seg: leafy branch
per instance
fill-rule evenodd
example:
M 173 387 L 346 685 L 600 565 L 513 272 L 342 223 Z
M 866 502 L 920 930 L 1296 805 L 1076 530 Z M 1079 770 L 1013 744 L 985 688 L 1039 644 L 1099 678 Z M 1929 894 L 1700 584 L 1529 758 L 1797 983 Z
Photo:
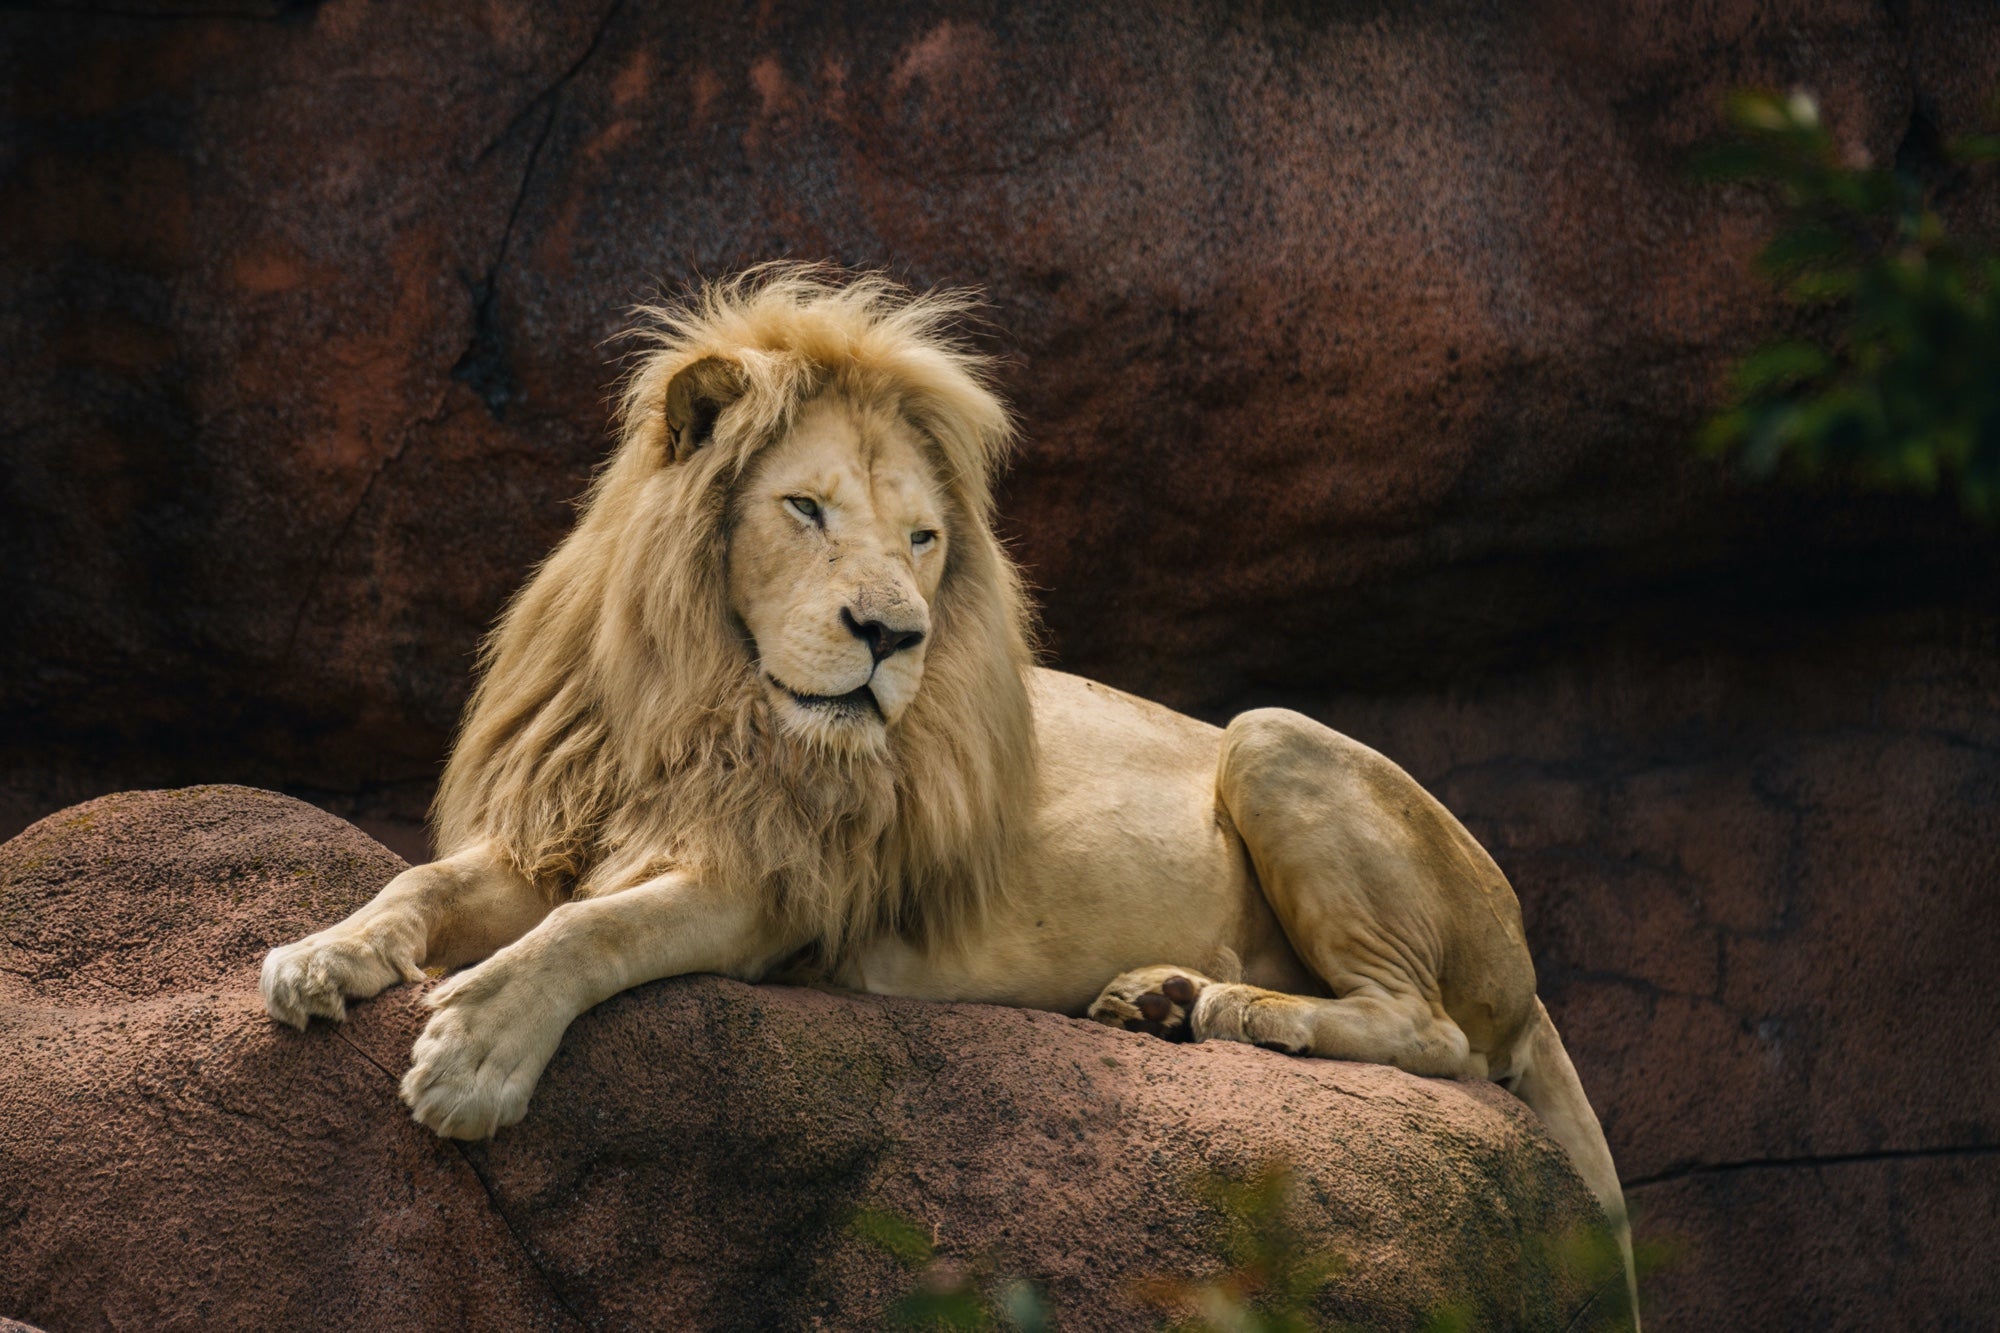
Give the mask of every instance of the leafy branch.
M 1203 1283 L 1168 1276 L 1144 1281 L 1138 1294 L 1146 1303 L 1166 1311 L 1191 1312 L 1193 1317 L 1170 1326 L 1170 1333 L 1315 1333 L 1322 1325 L 1315 1312 L 1319 1295 L 1348 1268 L 1348 1260 L 1336 1251 L 1312 1247 L 1291 1216 L 1292 1174 L 1284 1164 L 1271 1162 L 1241 1181 L 1213 1175 L 1195 1183 L 1195 1193 L 1221 1216 L 1224 1226 L 1219 1248 L 1228 1268 L 1219 1276 Z
M 1808 475 L 1836 471 L 1877 487 L 1931 493 L 1949 487 L 1969 513 L 1992 519 L 2000 509 L 2000 258 L 1951 238 L 1919 182 L 1896 170 L 1845 160 L 1808 94 L 1741 91 L 1729 103 L 1732 136 L 1702 155 L 1696 170 L 1710 180 L 1749 183 L 1774 192 L 1783 210 L 1784 227 L 1757 255 L 1757 267 L 1789 301 L 1817 313 L 1822 336 L 1769 343 L 1744 358 L 1732 371 L 1730 404 L 1701 431 L 1700 445 L 1708 454 L 1736 457 L 1752 474 L 1769 475 L 1783 467 Z M 1951 160 L 1968 165 L 2000 158 L 2000 135 L 1977 135 L 1947 145 Z

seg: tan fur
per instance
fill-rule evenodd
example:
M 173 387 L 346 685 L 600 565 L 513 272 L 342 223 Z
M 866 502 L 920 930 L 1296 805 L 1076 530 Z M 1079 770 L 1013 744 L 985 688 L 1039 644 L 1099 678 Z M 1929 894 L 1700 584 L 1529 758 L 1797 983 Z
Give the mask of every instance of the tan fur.
M 1259 709 L 1220 729 L 1093 683 L 1033 667 L 1020 580 L 992 533 L 992 479 L 1012 430 L 979 362 L 949 335 L 963 298 L 909 295 L 885 280 L 772 265 L 647 316 L 641 355 L 622 396 L 620 441 L 571 533 L 508 608 L 493 636 L 435 807 L 440 860 L 405 872 L 349 919 L 267 956 L 262 987 L 271 1014 L 299 1026 L 430 967 L 478 963 L 437 988 L 401 1092 L 419 1120 L 444 1135 L 479 1139 L 521 1119 L 545 1065 L 575 1017 L 624 988 L 680 973 L 808 977 L 873 992 L 1037 1006 L 1158 1035 L 1251 1042 L 1292 1053 L 1390 1063 L 1415 1074 L 1505 1081 L 1544 1117 L 1629 1248 L 1622 1195 L 1603 1135 L 1537 991 L 1512 887 L 1450 813 L 1385 757 L 1296 713 Z

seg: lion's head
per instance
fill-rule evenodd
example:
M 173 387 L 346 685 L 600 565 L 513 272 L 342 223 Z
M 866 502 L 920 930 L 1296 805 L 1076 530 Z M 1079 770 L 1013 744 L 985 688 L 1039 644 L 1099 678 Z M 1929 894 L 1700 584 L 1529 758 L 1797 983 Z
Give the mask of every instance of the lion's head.
M 946 497 L 913 426 L 882 402 L 832 393 L 809 402 L 779 442 L 763 451 L 735 491 L 729 542 L 729 608 L 746 628 L 771 708 L 785 730 L 833 748 L 880 745 L 920 692 L 932 628 L 930 607 L 942 584 L 950 542 Z
M 442 849 L 493 838 L 551 891 L 676 865 L 766 892 L 824 951 L 878 929 L 933 931 L 977 911 L 995 889 L 1032 769 L 1032 733 L 1022 672 L 1029 662 L 1028 615 L 1015 571 L 991 531 L 992 476 L 1010 444 L 1011 424 L 975 357 L 948 332 L 969 303 L 959 294 L 913 295 L 876 274 L 845 280 L 805 266 L 771 265 L 644 314 L 644 349 L 623 393 L 621 442 L 588 494 L 577 526 L 508 608 L 485 648 L 485 667 L 440 789 L 435 815 Z

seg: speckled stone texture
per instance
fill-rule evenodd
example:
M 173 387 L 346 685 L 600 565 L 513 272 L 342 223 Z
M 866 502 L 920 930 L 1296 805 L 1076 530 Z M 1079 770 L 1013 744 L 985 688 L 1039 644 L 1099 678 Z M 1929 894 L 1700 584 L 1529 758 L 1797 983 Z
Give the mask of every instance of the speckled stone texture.
M 1417 1079 L 1386 1068 L 1287 1058 L 1238 1045 L 1178 1046 L 1059 1016 L 985 1006 L 928 1004 L 698 978 L 642 986 L 580 1018 L 549 1068 L 528 1119 L 488 1144 L 439 1141 L 406 1119 L 393 1087 L 424 1013 L 408 988 L 356 1007 L 347 1025 L 298 1034 L 264 1017 L 254 989 L 260 951 L 359 905 L 401 864 L 350 826 L 292 799 L 243 787 L 113 795 L 50 817 L 0 848 L 0 1306 L 50 1328 L 871 1328 L 911 1279 L 849 1227 L 856 1207 L 889 1208 L 933 1232 L 945 1256 L 1040 1278 L 1067 1328 L 1150 1329 L 1159 1315 L 1134 1300 L 1137 1279 L 1214 1272 L 1221 1222 L 1197 1193 L 1204 1172 L 1245 1173 L 1269 1159 L 1295 1163 L 1300 1226 L 1351 1259 L 1323 1306 L 1326 1317 L 1386 1330 L 1454 1306 L 1488 1327 L 1566 1330 L 1616 1308 L 1622 1286 L 1573 1269 L 1564 1240 L 1602 1222 L 1585 1190 L 1530 1110 L 1495 1086 Z

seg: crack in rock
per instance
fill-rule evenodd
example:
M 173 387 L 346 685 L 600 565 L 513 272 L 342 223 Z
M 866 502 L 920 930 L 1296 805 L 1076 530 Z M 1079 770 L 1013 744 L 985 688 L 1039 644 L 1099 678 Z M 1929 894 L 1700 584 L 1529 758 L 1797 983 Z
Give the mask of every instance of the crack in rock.
M 542 120 L 527 155 L 522 174 L 493 257 L 483 277 L 469 284 L 473 305 L 473 329 L 467 345 L 450 372 L 452 378 L 468 385 L 484 402 L 495 421 L 503 420 L 509 405 L 519 397 L 520 387 L 512 366 L 508 340 L 494 313 L 498 279 L 509 253 L 515 230 L 543 152 L 554 128 L 561 95 L 596 52 L 624 0 L 614 0 L 603 13 L 582 53 L 554 82 L 535 96 L 477 159 L 482 161 L 539 107 Z
M 476 1182 L 494 1214 L 516 1244 L 524 1259 L 541 1280 L 551 1299 L 580 1327 L 587 1327 L 589 1322 L 573 1305 L 501 1202 L 492 1184 L 468 1151 L 465 1144 L 457 1140 L 447 1140 Z M 338 1028 L 334 1027 L 332 1033 L 340 1042 L 388 1079 L 393 1087 L 400 1087 L 400 1079 Z
M 1881 1162 L 1940 1160 L 1958 1157 L 1983 1157 L 2000 1155 L 2000 1144 L 1976 1144 L 1972 1145 L 1878 1150 L 1839 1154 L 1807 1155 L 1687 1165 L 1622 1182 L 1622 1187 L 1628 1192 L 1699 1176 L 1739 1173 L 1749 1171 L 1824 1167 Z

